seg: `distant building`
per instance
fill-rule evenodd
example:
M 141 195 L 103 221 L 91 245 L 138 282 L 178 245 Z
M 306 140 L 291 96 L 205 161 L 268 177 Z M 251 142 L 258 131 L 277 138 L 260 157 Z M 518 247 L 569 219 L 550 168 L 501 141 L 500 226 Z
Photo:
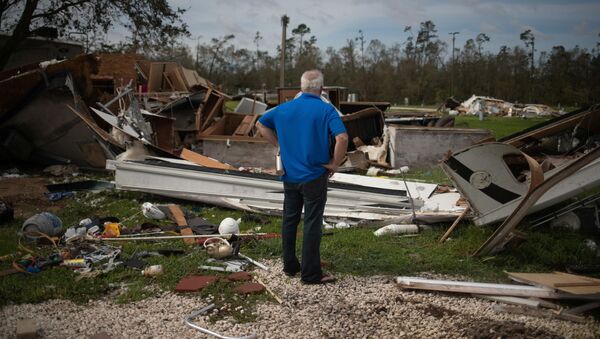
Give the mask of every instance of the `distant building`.
M 29 37 L 22 41 L 15 52 L 11 55 L 9 60 L 3 69 L 10 69 L 33 63 L 55 59 L 59 60 L 73 57 L 80 54 L 84 53 L 84 45 L 78 42 L 67 41 L 42 37 Z M 10 35 L 0 33 L 0 46 L 3 46 L 9 38 Z

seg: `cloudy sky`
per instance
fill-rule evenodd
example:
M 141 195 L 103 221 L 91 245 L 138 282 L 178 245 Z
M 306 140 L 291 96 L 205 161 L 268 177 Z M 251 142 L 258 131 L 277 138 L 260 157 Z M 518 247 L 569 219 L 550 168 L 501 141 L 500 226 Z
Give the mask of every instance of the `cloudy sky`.
M 339 48 L 350 38 L 357 37 L 359 28 L 363 30 L 367 40 L 378 39 L 387 44 L 405 41 L 408 34 L 403 32 L 404 27 L 411 25 L 415 34 L 421 21 L 432 20 L 436 25 L 439 37 L 446 42 L 451 43 L 449 32 L 458 31 L 456 46 L 461 48 L 465 41 L 481 32 L 485 33 L 492 39 L 487 46 L 488 51 L 497 52 L 500 45 L 522 45 L 518 35 L 526 29 L 531 29 L 535 34 L 537 50 L 549 50 L 557 44 L 570 48 L 576 45 L 590 49 L 595 48 L 600 39 L 600 0 L 572 0 L 568 1 L 546 0 L 454 0 L 444 1 L 422 0 L 418 1 L 400 0 L 312 0 L 302 1 L 278 0 L 170 0 L 172 5 L 188 9 L 184 17 L 193 37 L 186 42 L 192 45 L 199 36 L 201 41 L 208 41 L 212 38 L 234 33 L 236 46 L 254 49 L 253 38 L 258 30 L 263 37 L 260 48 L 273 54 L 281 38 L 280 18 L 284 13 L 290 17 L 288 36 L 293 28 L 302 22 L 311 28 L 311 35 L 316 35 L 318 46 L 324 50 L 328 46 Z

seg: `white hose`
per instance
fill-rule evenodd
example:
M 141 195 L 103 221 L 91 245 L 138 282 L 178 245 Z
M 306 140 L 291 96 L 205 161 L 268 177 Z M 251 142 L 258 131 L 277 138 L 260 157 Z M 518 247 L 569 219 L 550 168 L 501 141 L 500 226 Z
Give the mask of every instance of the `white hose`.
M 251 334 L 247 336 L 238 337 L 234 337 L 226 336 L 219 334 L 210 330 L 199 326 L 193 323 L 192 320 L 194 318 L 209 311 L 215 307 L 215 304 L 211 304 L 199 310 L 193 312 L 184 319 L 185 324 L 190 327 L 198 330 L 206 334 L 222 339 L 255 339 L 259 337 L 255 334 Z

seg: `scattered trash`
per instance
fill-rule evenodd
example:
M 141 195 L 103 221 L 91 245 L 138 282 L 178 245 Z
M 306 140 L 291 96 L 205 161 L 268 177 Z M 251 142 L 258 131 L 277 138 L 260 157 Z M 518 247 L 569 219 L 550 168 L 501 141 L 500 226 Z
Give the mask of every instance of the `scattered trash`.
M 221 266 L 215 266 L 203 265 L 199 266 L 200 269 L 217 271 L 226 272 L 241 272 L 245 270 L 248 266 L 248 260 L 238 259 L 221 260 L 219 261 L 213 258 L 209 258 L 205 263 L 215 263 Z
M 376 167 L 369 167 L 366 173 L 367 176 L 375 177 L 378 176 L 379 172 L 381 172 L 381 169 Z
M 352 227 L 350 225 L 350 224 L 344 221 L 342 221 L 335 224 L 335 226 L 336 229 L 344 229 Z
M 66 198 L 70 198 L 74 196 L 74 193 L 72 192 L 53 192 L 55 193 L 50 193 L 46 194 L 48 200 L 53 201 L 58 201 Z
M 213 237 L 205 240 L 204 242 L 204 246 L 209 257 L 217 259 L 220 259 L 231 256 L 233 253 L 233 249 L 229 242 L 222 238 L 217 237 Z
M 241 254 L 243 253 L 238 253 L 238 256 L 247 260 L 251 263 L 260 268 L 264 270 L 269 271 L 270 269 L 266 266 L 245 255 Z
M 162 265 L 152 265 L 142 271 L 142 275 L 149 277 L 155 277 L 163 274 L 163 269 Z
M 558 217 L 550 222 L 550 228 L 567 228 L 573 230 L 579 230 L 581 227 L 581 222 L 579 218 L 576 214 L 572 212 L 567 213 L 562 215 Z
M 223 235 L 224 234 L 239 234 L 240 230 L 239 225 L 241 221 L 241 218 L 240 218 L 236 220 L 232 218 L 228 217 L 224 219 L 223 219 L 219 225 L 219 234 Z
M 145 217 L 150 219 L 161 220 L 166 218 L 166 214 L 157 207 L 150 202 L 146 202 L 142 204 L 142 212 Z
M 119 223 L 113 222 L 105 222 L 104 225 L 104 230 L 102 234 L 104 238 L 116 238 L 120 236 L 121 232 L 121 227 Z
M 190 327 L 198 330 L 206 334 L 222 339 L 255 339 L 259 337 L 255 334 L 239 337 L 224 336 L 197 325 L 192 322 L 193 319 L 208 312 L 214 308 L 216 304 L 211 304 L 201 309 L 193 312 L 184 319 L 185 324 Z
M 420 228 L 415 224 L 391 224 L 386 226 L 382 227 L 375 231 L 374 230 L 374 235 L 380 237 L 378 236 L 389 235 L 401 234 L 418 233 Z
M 36 214 L 27 219 L 23 224 L 22 229 L 22 233 L 25 238 L 31 241 L 38 240 L 41 234 L 51 237 L 55 237 L 59 235 L 62 230 L 63 224 L 60 218 L 53 214 L 49 212 L 41 212 L 43 213 Z

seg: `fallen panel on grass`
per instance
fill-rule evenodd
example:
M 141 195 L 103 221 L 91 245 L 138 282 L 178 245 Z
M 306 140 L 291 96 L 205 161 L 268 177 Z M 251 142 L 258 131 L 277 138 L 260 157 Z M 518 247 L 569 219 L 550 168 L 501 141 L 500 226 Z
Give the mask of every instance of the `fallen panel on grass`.
M 496 230 L 492 235 L 475 253 L 475 255 L 484 255 L 497 252 L 504 246 L 519 223 L 532 209 L 542 196 L 549 194 L 554 190 L 562 190 L 565 195 L 550 197 L 555 199 L 555 203 L 562 201 L 583 191 L 587 188 L 595 187 L 600 181 L 600 147 L 598 147 L 588 153 L 560 168 L 540 184 L 527 193 L 510 215 Z M 586 172 L 586 175 L 582 175 L 581 172 Z
M 517 176 L 506 163 L 507 159 L 523 158 L 527 155 L 513 146 L 502 143 L 487 143 L 473 146 L 454 154 L 442 163 L 442 168 L 449 176 L 464 197 L 470 202 L 471 206 L 476 213 L 474 220 L 475 224 L 482 225 L 500 221 L 509 216 L 530 190 L 530 183 L 525 177 Z M 585 192 L 588 188 L 600 185 L 600 161 L 596 160 L 564 178 L 560 184 L 550 187 L 533 205 L 527 212 L 532 213 L 543 209 Z M 559 173 L 577 159 L 573 159 L 560 166 L 547 171 L 543 175 L 546 181 Z
M 164 159 L 154 158 L 143 162 L 121 161 L 110 161 L 108 167 L 116 169 L 115 180 L 118 189 L 141 191 L 177 198 L 214 204 L 226 207 L 265 213 L 281 214 L 283 199 L 283 187 L 277 177 L 271 175 L 215 169 Z M 400 181 L 336 174 L 329 185 L 328 199 L 325 210 L 325 216 L 355 218 L 366 218 L 374 220 L 381 220 L 411 213 L 409 200 L 404 184 Z M 408 186 L 413 196 L 428 199 L 437 185 L 409 182 Z M 439 211 L 445 215 L 449 212 Z

